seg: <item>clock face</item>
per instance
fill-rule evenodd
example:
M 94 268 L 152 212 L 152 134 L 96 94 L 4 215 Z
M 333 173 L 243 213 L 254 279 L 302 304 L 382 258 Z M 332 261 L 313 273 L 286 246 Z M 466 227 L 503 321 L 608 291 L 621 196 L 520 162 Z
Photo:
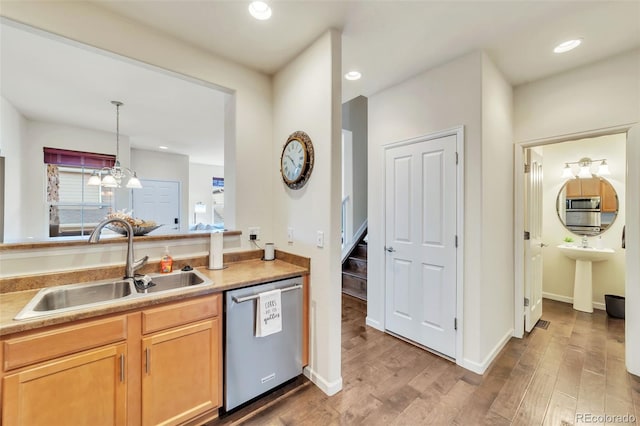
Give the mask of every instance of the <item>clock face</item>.
M 286 181 L 291 182 L 297 181 L 302 175 L 305 167 L 306 159 L 306 151 L 302 143 L 296 139 L 291 139 L 284 148 L 281 161 L 282 174 Z
M 282 151 L 280 168 L 282 177 L 285 184 L 292 189 L 300 189 L 306 184 L 311 174 L 314 163 L 314 151 L 312 141 L 305 132 L 297 131 L 290 135 L 285 144 Z

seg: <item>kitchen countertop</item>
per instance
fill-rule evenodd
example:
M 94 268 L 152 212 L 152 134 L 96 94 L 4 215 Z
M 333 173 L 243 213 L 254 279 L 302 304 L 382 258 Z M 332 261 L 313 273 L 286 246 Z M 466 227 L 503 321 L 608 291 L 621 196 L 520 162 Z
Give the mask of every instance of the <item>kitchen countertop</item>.
M 213 285 L 203 287 L 193 287 L 169 294 L 151 294 L 146 297 L 117 302 L 110 305 L 96 308 L 80 309 L 68 312 L 19 321 L 12 319 L 35 295 L 39 290 L 27 290 L 0 294 L 0 336 L 78 320 L 90 318 L 142 308 L 168 302 L 206 295 L 265 282 L 309 274 L 309 268 L 278 259 L 271 261 L 264 261 L 256 259 L 242 261 L 227 263 L 225 269 L 219 270 L 209 270 L 203 266 L 196 269 L 214 281 Z

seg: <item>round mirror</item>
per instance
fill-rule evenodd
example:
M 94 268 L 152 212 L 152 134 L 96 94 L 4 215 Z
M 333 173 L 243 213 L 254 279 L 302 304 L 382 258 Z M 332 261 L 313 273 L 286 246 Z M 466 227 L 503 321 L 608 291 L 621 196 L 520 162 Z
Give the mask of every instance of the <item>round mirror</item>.
M 571 232 L 580 235 L 598 235 L 607 230 L 617 217 L 619 205 L 617 193 L 611 184 L 603 178 L 594 177 L 586 179 L 578 178 L 568 180 L 560 190 L 557 197 L 556 206 L 558 216 L 563 225 Z

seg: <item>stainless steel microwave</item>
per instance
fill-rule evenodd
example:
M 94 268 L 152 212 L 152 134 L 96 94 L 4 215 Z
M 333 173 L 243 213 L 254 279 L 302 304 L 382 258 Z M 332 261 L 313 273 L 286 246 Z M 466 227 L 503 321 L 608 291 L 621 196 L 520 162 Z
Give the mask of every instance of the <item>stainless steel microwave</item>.
M 601 201 L 599 196 L 595 197 L 569 198 L 566 199 L 566 211 L 600 211 L 600 203 Z

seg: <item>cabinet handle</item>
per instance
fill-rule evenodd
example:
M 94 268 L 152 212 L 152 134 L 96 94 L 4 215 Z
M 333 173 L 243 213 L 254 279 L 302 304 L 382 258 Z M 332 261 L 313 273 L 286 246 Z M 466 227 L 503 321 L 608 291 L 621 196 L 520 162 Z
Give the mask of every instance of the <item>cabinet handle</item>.
M 150 350 L 149 348 L 145 348 L 145 370 L 146 374 L 150 374 Z
M 120 356 L 120 380 L 123 384 L 125 380 L 125 356 L 126 355 L 122 354 Z

